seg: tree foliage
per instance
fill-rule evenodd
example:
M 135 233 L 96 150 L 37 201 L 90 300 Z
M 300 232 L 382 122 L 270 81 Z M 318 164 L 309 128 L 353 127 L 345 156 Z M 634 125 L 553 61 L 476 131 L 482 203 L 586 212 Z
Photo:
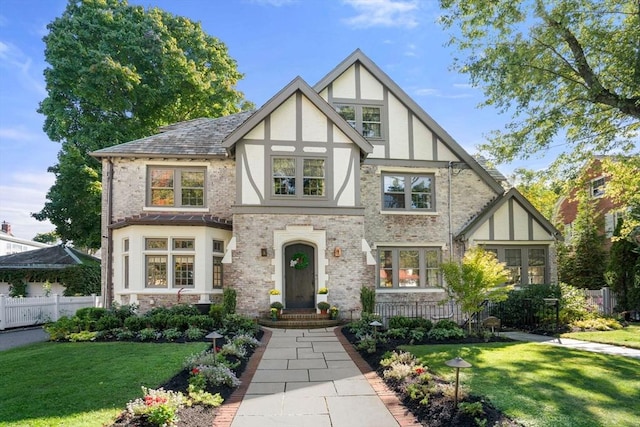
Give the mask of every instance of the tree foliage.
M 54 230 L 49 232 L 41 233 L 37 233 L 35 237 L 32 240 L 36 242 L 48 244 L 55 244 L 59 239 L 58 235 L 57 235 Z
M 44 72 L 48 95 L 40 104 L 39 112 L 46 115 L 44 129 L 51 140 L 62 142 L 62 147 L 58 157 L 59 164 L 50 168 L 57 180 L 48 194 L 44 210 L 34 215 L 39 220 L 49 219 L 56 227 L 56 231 L 64 242 L 71 240 L 89 247 L 98 247 L 100 236 L 100 164 L 87 153 L 153 134 L 159 126 L 200 117 L 216 117 L 231 114 L 252 107 L 234 87 L 242 76 L 237 70 L 236 62 L 229 56 L 226 46 L 219 40 L 204 33 L 200 25 L 182 17 L 175 16 L 156 8 L 147 10 L 139 6 L 129 6 L 126 0 L 70 0 L 63 14 L 48 25 L 49 33 L 44 39 L 46 45 L 45 58 L 50 66 Z M 65 188 L 66 183 L 82 180 L 72 192 Z M 74 169 L 69 165 L 81 159 Z
M 514 169 L 513 175 L 511 179 L 518 191 L 527 198 L 538 211 L 549 221 L 553 221 L 554 207 L 562 190 L 562 186 L 559 182 L 544 171 L 535 171 L 523 168 Z
M 573 224 L 571 244 L 558 249 L 558 265 L 560 281 L 578 288 L 599 289 L 604 286 L 604 274 L 606 263 L 606 253 L 603 247 L 605 237 L 598 232 L 602 228 L 603 216 L 597 214 L 594 200 L 590 198 L 588 194 L 583 194 L 579 199 L 577 214 Z
M 483 147 L 498 162 L 528 157 L 557 143 L 553 138 L 561 136 L 573 150 L 571 158 L 584 158 L 594 152 L 605 153 L 615 151 L 629 153 L 635 151 L 640 125 L 640 2 L 628 0 L 494 0 L 439 0 L 445 12 L 440 21 L 454 31 L 449 42 L 460 50 L 463 56 L 455 59 L 454 68 L 469 75 L 472 85 L 482 87 L 486 98 L 482 105 L 496 107 L 503 112 L 511 111 L 512 119 L 503 131 L 495 131 Z M 562 163 L 567 156 L 561 156 Z
M 640 253 L 637 249 L 637 245 L 630 241 L 625 239 L 618 239 L 613 242 L 610 250 L 608 263 L 605 278 L 607 285 L 616 293 L 618 305 L 616 309 L 620 311 L 633 310 L 640 310 Z M 619 221 L 614 233 L 618 237 L 623 226 L 623 221 Z
M 508 279 L 508 273 L 503 264 L 499 262 L 495 255 L 478 247 L 468 250 L 465 254 L 461 264 L 454 262 L 443 263 L 441 267 L 446 283 L 445 288 L 450 299 L 454 300 L 465 314 L 470 317 L 484 308 L 480 305 L 485 301 L 498 302 L 506 300 L 509 292 L 513 289 L 513 285 L 503 285 Z

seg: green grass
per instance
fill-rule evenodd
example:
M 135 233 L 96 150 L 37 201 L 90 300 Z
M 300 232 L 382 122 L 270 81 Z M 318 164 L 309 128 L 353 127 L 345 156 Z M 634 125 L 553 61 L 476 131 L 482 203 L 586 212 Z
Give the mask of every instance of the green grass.
M 116 342 L 118 343 L 42 343 L 0 352 L 0 427 L 100 426 L 112 422 L 130 400 L 141 396 L 141 386 L 155 388 L 165 382 L 182 369 L 182 364 L 186 356 L 206 349 L 206 343 L 170 344 Z
M 640 349 L 640 325 L 631 325 L 619 330 L 607 331 L 581 332 L 574 332 L 562 334 L 561 337 L 569 338 L 593 342 L 623 346 L 631 348 Z
M 423 363 L 440 375 L 455 381 L 454 370 L 443 363 L 459 355 L 472 364 L 471 368 L 460 370 L 461 383 L 469 387 L 472 394 L 486 396 L 498 409 L 527 426 L 546 427 L 637 426 L 640 412 L 640 360 L 618 356 L 611 356 L 532 343 L 489 343 L 474 345 L 427 345 L 402 347 L 421 359 Z

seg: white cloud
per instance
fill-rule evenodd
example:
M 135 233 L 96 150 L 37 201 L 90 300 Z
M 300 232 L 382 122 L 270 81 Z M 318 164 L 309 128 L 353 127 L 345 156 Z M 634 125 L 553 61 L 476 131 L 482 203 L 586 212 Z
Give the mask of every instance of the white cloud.
M 0 187 L 0 222 L 5 221 L 12 225 L 12 234 L 16 237 L 30 240 L 37 234 L 53 231 L 55 227 L 48 221 L 40 222 L 31 217 L 31 212 L 39 212 L 43 207 L 46 200 L 46 194 L 55 181 L 54 174 L 44 173 L 27 173 L 15 174 L 8 177 L 3 177 Z
M 0 128 L 0 140 L 24 141 L 28 141 L 33 140 L 41 136 L 38 134 L 36 134 L 23 128 Z
M 418 25 L 418 21 L 415 16 L 418 6 L 418 0 L 343 0 L 343 2 L 353 7 L 358 13 L 358 15 L 344 20 L 347 25 L 354 28 L 385 27 L 402 27 L 413 28 Z
M 16 74 L 17 79 L 24 87 L 30 91 L 37 93 L 39 97 L 43 97 L 47 95 L 45 85 L 41 75 L 36 76 L 32 74 L 32 59 L 24 54 L 19 48 L 11 44 L 0 41 L 0 66 L 5 67 L 11 72 Z

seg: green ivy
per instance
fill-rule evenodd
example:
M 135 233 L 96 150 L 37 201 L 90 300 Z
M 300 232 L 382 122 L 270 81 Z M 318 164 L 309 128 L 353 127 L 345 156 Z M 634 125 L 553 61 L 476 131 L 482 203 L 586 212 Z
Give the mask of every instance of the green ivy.
M 99 264 L 81 264 L 68 267 L 64 269 L 30 269 L 8 270 L 0 271 L 0 281 L 9 283 L 13 289 L 20 289 L 21 284 L 24 284 L 23 294 L 17 293 L 15 295 L 25 295 L 27 283 L 34 282 L 55 282 L 60 283 L 65 287 L 64 296 L 100 294 L 101 286 L 101 269 Z M 10 294 L 13 296 L 14 292 Z

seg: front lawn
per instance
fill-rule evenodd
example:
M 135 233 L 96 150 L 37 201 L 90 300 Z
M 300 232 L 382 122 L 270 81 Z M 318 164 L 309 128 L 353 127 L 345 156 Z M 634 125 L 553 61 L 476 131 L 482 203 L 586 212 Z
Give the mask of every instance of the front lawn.
M 460 356 L 474 366 L 461 370 L 461 383 L 470 387 L 471 393 L 485 396 L 501 411 L 527 426 L 546 427 L 637 426 L 640 397 L 640 360 L 622 357 L 605 355 L 532 343 L 489 343 L 468 345 L 432 345 L 402 346 L 403 350 L 413 353 L 427 366 L 438 374 L 455 381 L 454 369 L 445 366 L 445 361 Z
M 141 386 L 158 387 L 179 372 L 186 357 L 204 350 L 208 345 L 202 342 L 181 344 L 169 343 L 98 342 L 94 343 L 42 343 L 0 352 L 0 427 L 72 426 L 77 427 L 110 424 L 130 400 L 141 396 Z
M 632 348 L 640 349 L 640 325 L 631 325 L 622 329 L 609 331 L 572 332 L 562 334 L 561 337 L 593 342 L 622 346 Z

